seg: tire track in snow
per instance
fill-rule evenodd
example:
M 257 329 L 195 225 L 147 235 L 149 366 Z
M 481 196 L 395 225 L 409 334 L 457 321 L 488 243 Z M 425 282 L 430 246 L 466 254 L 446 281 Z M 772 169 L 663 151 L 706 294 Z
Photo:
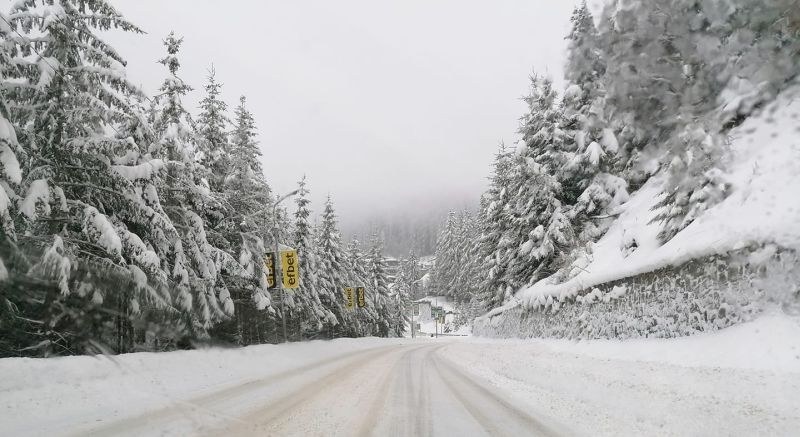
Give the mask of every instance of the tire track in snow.
M 304 407 L 313 405 L 317 400 L 325 397 L 346 400 L 349 393 L 345 390 L 338 396 L 336 391 L 338 387 L 359 376 L 362 369 L 375 363 L 377 359 L 385 359 L 399 353 L 401 357 L 423 347 L 419 346 L 408 350 L 407 346 L 400 347 L 393 346 L 388 349 L 383 348 L 379 351 L 356 360 L 334 370 L 317 379 L 307 382 L 281 397 L 260 405 L 257 409 L 239 418 L 234 426 L 216 430 L 213 435 L 305 435 L 308 430 L 297 430 L 293 433 L 278 432 L 280 428 L 293 423 L 292 419 L 296 419 L 293 424 L 300 425 L 299 421 L 312 419 L 312 417 L 300 416 Z M 378 390 L 374 390 L 372 405 L 389 391 L 390 383 L 400 358 L 394 358 L 393 364 L 381 369 L 383 374 Z M 348 434 L 354 434 L 357 429 L 364 429 L 368 432 L 370 425 L 368 424 L 353 428 Z M 332 427 L 328 432 L 331 436 L 336 433 Z M 348 414 L 338 418 L 346 422 Z M 328 408 L 334 407 L 328 404 Z
M 387 350 L 391 350 L 394 346 L 385 346 L 352 352 L 336 356 L 331 359 L 316 362 L 272 374 L 263 378 L 253 379 L 185 400 L 175 400 L 173 404 L 165 408 L 155 411 L 150 411 L 79 431 L 71 435 L 80 436 L 123 435 L 137 435 L 136 431 L 152 431 L 158 424 L 170 419 L 179 418 L 187 419 L 201 427 L 193 417 L 197 415 L 198 410 L 232 422 L 242 422 L 239 418 L 223 414 L 211 408 L 216 404 L 253 392 L 258 391 L 287 379 L 300 377 L 304 374 L 343 362 L 367 358 L 384 353 Z
M 432 428 L 430 424 L 430 412 L 429 396 L 422 395 L 428 388 L 423 384 L 424 364 L 432 353 L 445 345 L 426 345 L 408 350 L 399 357 L 390 370 L 384 377 L 377 393 L 359 428 L 358 436 L 362 437 L 382 435 L 376 430 L 379 429 L 393 436 L 427 436 L 432 435 Z M 417 358 L 419 354 L 424 354 L 424 358 Z
M 371 405 L 359 427 L 358 437 L 372 436 L 380 418 L 385 417 L 382 413 L 383 409 L 387 407 L 387 402 L 391 394 L 398 390 L 403 390 L 404 395 L 409 402 L 412 400 L 411 394 L 414 388 L 411 384 L 410 371 L 413 365 L 414 361 L 412 357 L 421 350 L 427 349 L 428 345 L 411 349 L 402 354 L 394 364 L 390 370 L 384 375 Z M 405 435 L 398 432 L 399 430 L 395 428 L 395 435 Z M 402 425 L 408 425 L 405 420 Z
M 527 435 L 548 436 L 562 435 L 552 427 L 543 423 L 517 407 L 513 403 L 479 382 L 473 377 L 468 375 L 446 360 L 434 353 L 432 362 L 437 374 L 449 390 L 484 429 L 487 434 L 494 436 L 506 435 L 511 436 Z

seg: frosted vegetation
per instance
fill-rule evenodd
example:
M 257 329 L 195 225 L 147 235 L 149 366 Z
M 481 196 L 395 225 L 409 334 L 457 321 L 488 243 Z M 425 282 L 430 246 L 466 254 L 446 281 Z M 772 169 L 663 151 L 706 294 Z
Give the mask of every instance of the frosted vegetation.
M 794 251 L 800 246 L 796 195 L 800 190 L 796 175 L 799 106 L 794 103 L 800 84 L 800 12 L 794 0 L 685 0 L 653 1 L 620 0 L 609 3 L 594 17 L 585 4 L 573 11 L 563 92 L 555 89 L 550 78 L 534 73 L 526 102 L 529 109 L 520 120 L 520 141 L 513 147 L 500 144 L 489 184 L 477 214 L 451 214 L 438 240 L 436 267 L 431 281 L 437 292 L 453 296 L 475 315 L 492 309 L 487 318 L 478 319 L 478 332 L 486 335 L 589 337 L 674 336 L 723 327 L 746 319 L 760 307 L 756 303 L 771 286 L 754 284 L 752 279 L 779 273 L 768 300 L 785 304 L 798 300 L 790 281 L 798 275 Z M 726 255 L 735 252 L 737 262 L 725 268 Z M 681 265 L 699 259 L 700 267 Z M 654 270 L 657 274 L 635 279 Z M 724 280 L 707 282 L 722 275 Z
M 286 322 L 292 340 L 371 335 L 402 335 L 406 325 L 397 322 L 404 299 L 390 294 L 379 236 L 372 238 L 367 256 L 356 239 L 346 247 L 339 235 L 333 201 L 329 198 L 317 229 L 308 209 L 308 187 L 301 180 L 294 207 L 287 201 L 273 213 L 275 198 L 263 172 L 255 122 L 243 95 L 232 112 L 222 99 L 223 86 L 210 68 L 199 108 L 186 108 L 181 101 L 193 88 L 180 79 L 180 36 L 166 35 L 160 61 L 164 68 L 164 81 L 157 94 L 149 96 L 126 79 L 124 58 L 98 36 L 107 31 L 143 33 L 104 0 L 18 1 L 0 15 L 0 306 L 0 356 L 32 356 L 184 348 L 204 341 L 243 345 L 281 341 L 280 324 Z M 284 296 L 269 289 L 262 258 L 274 246 L 273 228 L 282 247 L 295 247 L 304 263 L 300 289 Z M 368 310 L 347 312 L 340 291 L 345 286 L 368 286 Z

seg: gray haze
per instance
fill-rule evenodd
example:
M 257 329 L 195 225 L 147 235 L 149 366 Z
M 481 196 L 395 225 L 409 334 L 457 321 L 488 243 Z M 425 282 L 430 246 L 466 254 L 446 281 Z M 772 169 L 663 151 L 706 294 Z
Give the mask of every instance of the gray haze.
M 402 211 L 409 216 L 474 205 L 485 184 L 498 140 L 514 143 L 517 120 L 525 109 L 519 99 L 527 91 L 529 74 L 535 69 L 560 81 L 566 35 L 574 2 L 561 0 L 447 1 L 303 1 L 119 0 L 114 2 L 123 14 L 149 33 L 143 36 L 113 34 L 109 38 L 129 62 L 129 77 L 154 94 L 167 72 L 156 61 L 164 51 L 161 41 L 172 29 L 185 38 L 180 76 L 196 90 L 185 103 L 196 109 L 209 66 L 213 63 L 224 86 L 224 97 L 232 108 L 245 93 L 258 124 L 267 178 L 278 193 L 290 190 L 304 173 L 308 175 L 317 211 L 326 194 L 332 194 L 345 229 L 351 231 L 361 224 Z

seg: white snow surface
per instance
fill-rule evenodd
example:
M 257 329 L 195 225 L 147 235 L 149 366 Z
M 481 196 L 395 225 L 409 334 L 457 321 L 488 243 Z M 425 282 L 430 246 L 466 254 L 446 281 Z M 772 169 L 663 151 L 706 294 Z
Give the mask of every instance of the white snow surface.
M 76 435 L 89 433 L 123 435 L 186 435 L 209 434 L 226 426 L 230 435 L 263 435 L 271 429 L 281 435 L 352 435 L 357 428 L 389 432 L 398 424 L 424 424 L 435 435 L 484 435 L 486 427 L 469 430 L 471 425 L 496 425 L 506 419 L 494 414 L 523 412 L 536 422 L 565 435 L 618 436 L 660 435 L 795 435 L 800 426 L 800 325 L 799 319 L 775 312 L 752 322 L 716 332 L 687 338 L 656 340 L 603 341 L 455 339 L 346 339 L 230 349 L 213 349 L 159 353 L 138 353 L 112 357 L 71 357 L 48 359 L 0 358 L 0 427 L 6 435 Z M 492 413 L 481 419 L 468 404 Z M 453 380 L 459 373 L 473 381 L 465 383 Z M 510 429 L 499 428 L 500 435 L 509 435 Z
M 153 176 L 153 174 L 158 172 L 165 167 L 164 161 L 160 159 L 152 159 L 152 160 L 136 165 L 113 165 L 112 169 L 126 179 L 130 181 L 143 180 L 150 180 Z
M 663 246 L 657 240 L 660 224 L 649 222 L 655 213 L 651 209 L 659 199 L 661 177 L 653 177 L 620 208 L 623 212 L 599 241 L 593 245 L 589 261 L 581 259 L 579 273 L 566 282 L 555 284 L 548 278 L 518 292 L 515 299 L 482 317 L 491 317 L 521 304 L 529 305 L 550 296 L 563 298 L 576 295 L 580 291 L 603 283 L 637 275 L 671 265 L 677 266 L 694 259 L 717 254 L 723 254 L 755 244 L 772 244 L 800 251 L 800 190 L 800 128 L 797 123 L 800 118 L 800 87 L 794 87 L 784 93 L 758 115 L 750 118 L 731 132 L 731 160 L 725 175 L 733 190 L 724 201 L 712 207 Z M 625 244 L 634 240 L 639 247 L 627 254 Z
M 676 339 L 600 340 L 577 342 L 566 340 L 498 340 L 473 338 L 448 349 L 448 357 L 508 393 L 520 404 L 527 404 L 529 409 L 570 427 L 569 435 L 604 436 L 716 436 L 749 435 L 793 436 L 800 426 L 800 320 L 780 314 L 771 314 L 754 321 L 712 333 Z
M 44 207 L 45 213 L 49 215 L 49 200 L 50 194 L 49 187 L 46 179 L 41 179 L 31 182 L 27 195 L 18 209 L 30 219 L 34 219 L 36 215 L 36 207 L 40 202 Z
M 0 258 L 0 282 L 7 280 L 9 275 L 2 258 Z
M 16 135 L 12 125 L 9 121 L 0 115 L 0 164 L 2 164 L 3 171 L 6 177 L 13 183 L 18 184 L 22 181 L 22 177 L 20 165 L 14 152 L 9 146 L 9 144 L 16 145 L 17 141 Z

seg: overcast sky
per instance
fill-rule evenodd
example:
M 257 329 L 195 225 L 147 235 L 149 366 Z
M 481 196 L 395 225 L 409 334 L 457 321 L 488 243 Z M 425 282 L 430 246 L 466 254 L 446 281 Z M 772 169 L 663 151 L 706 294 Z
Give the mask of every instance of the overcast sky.
M 165 51 L 160 41 L 172 30 L 185 38 L 181 54 L 181 77 L 196 90 L 184 103 L 195 110 L 209 66 L 214 63 L 226 100 L 232 108 L 244 93 L 257 120 L 267 179 L 277 192 L 291 190 L 302 175 L 307 173 L 316 205 L 330 192 L 345 223 L 398 210 L 414 210 L 441 203 L 454 206 L 476 201 L 484 188 L 495 148 L 501 139 L 513 144 L 518 120 L 525 109 L 519 99 L 527 91 L 529 74 L 535 69 L 560 81 L 572 0 L 505 0 L 501 1 L 429 0 L 378 1 L 150 0 L 112 0 L 121 12 L 149 33 L 143 36 L 112 35 L 111 41 L 129 62 L 128 76 L 152 95 L 167 73 L 156 61 Z

